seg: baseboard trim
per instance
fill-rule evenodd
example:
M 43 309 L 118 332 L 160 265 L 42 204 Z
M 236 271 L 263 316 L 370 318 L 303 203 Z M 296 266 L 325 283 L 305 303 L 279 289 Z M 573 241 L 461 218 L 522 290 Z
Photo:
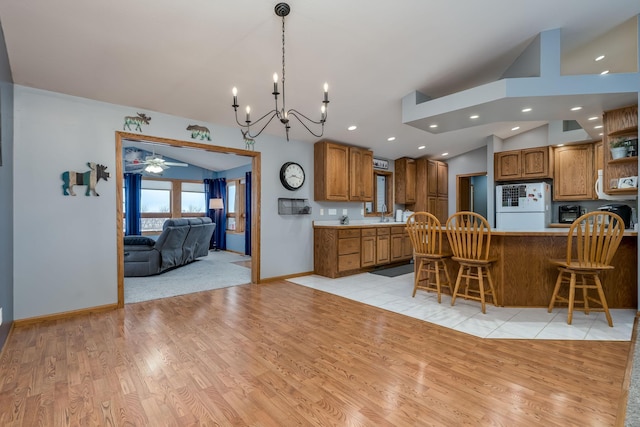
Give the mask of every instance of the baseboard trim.
M 259 284 L 268 283 L 277 281 L 286 280 L 290 278 L 300 277 L 309 275 L 313 274 L 313 271 L 308 271 L 310 272 L 305 272 L 297 273 L 289 275 L 279 276 L 267 278 L 260 279 Z
M 114 310 L 118 308 L 117 303 L 111 304 L 101 306 L 97 306 L 83 309 L 40 316 L 22 319 L 18 320 L 14 320 L 14 327 L 21 327 L 38 323 L 51 321 L 73 317 L 88 314 Z

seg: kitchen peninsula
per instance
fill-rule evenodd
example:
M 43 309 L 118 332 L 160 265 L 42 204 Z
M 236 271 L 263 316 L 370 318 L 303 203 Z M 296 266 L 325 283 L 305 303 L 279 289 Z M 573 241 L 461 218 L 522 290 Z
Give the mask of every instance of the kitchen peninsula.
M 549 262 L 549 258 L 562 258 L 566 257 L 567 228 L 548 228 L 540 231 L 508 231 L 492 230 L 491 255 L 499 258 L 492 270 L 499 305 L 507 307 L 548 307 L 557 275 L 557 271 Z M 386 223 L 361 221 L 347 225 L 341 225 L 336 221 L 314 222 L 314 273 L 334 278 L 363 272 L 382 265 L 405 261 L 411 258 L 411 245 L 403 223 L 393 222 Z M 637 308 L 637 231 L 627 230 L 613 259 L 614 270 L 601 274 L 605 295 L 610 308 Z M 452 279 L 457 271 L 457 264 L 451 261 L 447 265 Z M 443 235 L 443 246 L 448 249 L 448 240 Z M 378 257 L 378 251 L 382 251 L 382 256 Z M 371 264 L 372 259 L 377 261 Z

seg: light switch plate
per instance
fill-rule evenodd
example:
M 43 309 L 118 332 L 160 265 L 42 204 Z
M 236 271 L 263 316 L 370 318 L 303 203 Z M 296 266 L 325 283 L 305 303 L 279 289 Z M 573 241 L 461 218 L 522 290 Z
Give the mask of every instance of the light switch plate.
M 328 212 L 329 215 L 337 215 L 337 209 L 329 209 Z
M 343 215 L 348 215 L 348 209 L 343 209 L 342 212 Z

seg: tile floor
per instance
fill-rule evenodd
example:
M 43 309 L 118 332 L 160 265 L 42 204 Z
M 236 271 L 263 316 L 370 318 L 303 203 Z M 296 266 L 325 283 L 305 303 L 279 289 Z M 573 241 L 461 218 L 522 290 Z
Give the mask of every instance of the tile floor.
M 454 306 L 450 306 L 451 296 L 442 295 L 442 303 L 438 304 L 436 294 L 422 290 L 417 291 L 415 298 L 411 297 L 413 289 L 413 272 L 393 278 L 367 273 L 355 275 L 334 279 L 316 275 L 311 275 L 288 279 L 289 282 L 316 289 L 453 329 L 483 338 L 584 340 L 630 341 L 636 309 L 616 309 L 610 310 L 613 319 L 614 327 L 609 327 L 603 312 L 593 312 L 587 315 L 580 311 L 574 311 L 572 326 L 566 323 L 567 315 L 567 308 L 556 308 L 549 314 L 545 308 L 509 308 L 487 305 L 486 314 L 481 313 L 479 302 L 457 298 Z

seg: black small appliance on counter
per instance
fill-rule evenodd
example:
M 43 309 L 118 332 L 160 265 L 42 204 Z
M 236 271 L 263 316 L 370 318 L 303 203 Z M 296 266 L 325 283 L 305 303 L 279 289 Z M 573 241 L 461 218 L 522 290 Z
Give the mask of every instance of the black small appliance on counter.
M 610 204 L 602 206 L 597 209 L 603 211 L 608 211 L 616 214 L 620 216 L 623 220 L 626 228 L 631 228 L 631 217 L 632 209 L 628 205 L 620 204 Z
M 579 205 L 559 205 L 559 223 L 570 224 L 574 222 L 580 216 L 581 208 Z

